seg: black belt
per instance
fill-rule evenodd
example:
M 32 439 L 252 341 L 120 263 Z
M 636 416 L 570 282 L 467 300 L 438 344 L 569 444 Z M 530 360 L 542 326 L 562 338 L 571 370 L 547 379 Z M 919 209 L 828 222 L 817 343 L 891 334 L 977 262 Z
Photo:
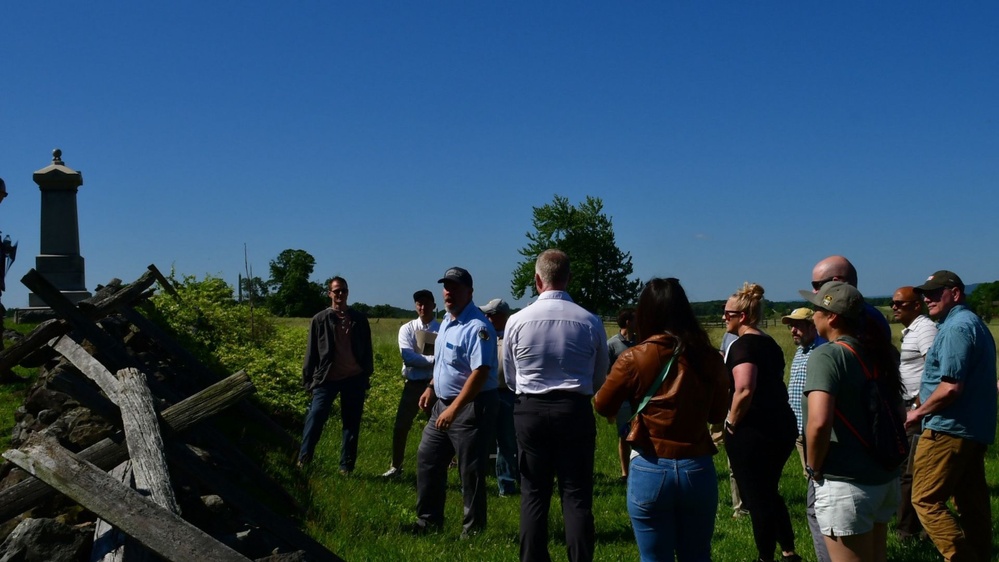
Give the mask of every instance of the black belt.
M 589 400 L 590 396 L 575 391 L 561 390 L 555 390 L 545 393 L 529 393 L 520 395 L 523 397 L 528 397 L 532 399 L 545 400 L 585 399 Z

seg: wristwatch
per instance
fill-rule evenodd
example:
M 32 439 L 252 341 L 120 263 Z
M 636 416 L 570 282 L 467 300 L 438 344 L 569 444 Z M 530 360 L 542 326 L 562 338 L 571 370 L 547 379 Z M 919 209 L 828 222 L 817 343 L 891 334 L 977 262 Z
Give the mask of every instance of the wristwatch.
M 733 424 L 726 418 L 724 422 L 724 428 L 730 433 L 734 434 L 737 427 Z
M 824 478 L 821 472 L 817 472 L 810 466 L 806 465 L 805 469 L 806 473 L 811 480 L 818 482 L 823 480 Z

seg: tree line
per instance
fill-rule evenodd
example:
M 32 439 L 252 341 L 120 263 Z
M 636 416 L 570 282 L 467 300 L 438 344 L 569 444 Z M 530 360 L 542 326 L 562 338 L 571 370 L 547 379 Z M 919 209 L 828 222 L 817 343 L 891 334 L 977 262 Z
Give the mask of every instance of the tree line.
M 633 276 L 633 265 L 630 253 L 621 250 L 616 243 L 612 221 L 603 211 L 602 199 L 590 196 L 577 205 L 571 204 L 567 197 L 555 195 L 552 202 L 532 209 L 533 231 L 526 233 L 527 244 L 517 251 L 523 258 L 513 270 L 510 288 L 514 299 L 537 295 L 534 280 L 534 266 L 536 258 L 545 249 L 558 248 L 566 252 L 572 261 L 573 274 L 568 290 L 575 302 L 601 317 L 613 318 L 620 309 L 633 305 L 643 285 L 639 278 Z M 302 249 L 286 249 L 269 263 L 270 278 L 266 280 L 256 277 L 241 277 L 239 284 L 239 301 L 267 308 L 272 314 L 282 317 L 310 317 L 330 304 L 327 290 L 330 278 L 321 283 L 310 280 L 315 264 L 314 257 Z M 968 286 L 968 305 L 988 322 L 999 305 L 999 281 Z M 374 318 L 410 318 L 413 311 L 384 304 L 371 306 L 355 302 L 352 307 Z M 720 318 L 726 300 L 692 303 L 695 314 L 702 319 Z M 804 306 L 804 301 L 766 302 L 767 317 L 781 316 L 797 306 Z M 867 298 L 873 306 L 888 307 L 891 297 Z

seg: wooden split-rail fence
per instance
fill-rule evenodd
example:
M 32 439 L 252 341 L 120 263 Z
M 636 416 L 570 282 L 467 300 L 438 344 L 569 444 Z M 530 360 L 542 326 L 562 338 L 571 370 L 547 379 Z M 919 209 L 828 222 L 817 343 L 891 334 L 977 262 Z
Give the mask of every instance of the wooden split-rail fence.
M 237 465 L 253 490 L 300 512 L 294 500 L 211 424 L 211 417 L 231 407 L 281 437 L 278 442 L 293 443 L 282 428 L 245 399 L 255 390 L 248 376 L 242 371 L 221 380 L 137 309 L 158 281 L 163 290 L 179 299 L 178 294 L 153 264 L 137 281 L 123 287 L 118 279 L 76 306 L 33 269 L 21 281 L 48 304 L 58 317 L 43 323 L 22 340 L 0 352 L 0 373 L 39 354 L 59 353 L 92 383 L 64 373 L 51 382 L 59 389 L 121 429 L 118 433 L 74 454 L 44 431 L 33 433 L 20 447 L 3 452 L 3 457 L 31 475 L 0 492 L 0 523 L 35 507 L 57 491 L 98 516 L 92 560 L 123 560 L 127 551 L 129 561 L 152 554 L 169 561 L 213 560 L 242 562 L 249 559 L 180 517 L 168 467 L 178 470 L 221 497 L 228 506 L 286 543 L 289 551 L 303 551 L 308 560 L 338 561 L 342 560 L 304 533 L 291 518 L 277 513 L 216 470 L 183 435 L 196 426 L 198 443 L 208 443 Z M 176 390 L 147 375 L 141 360 L 129 353 L 123 341 L 103 329 L 99 321 L 116 314 L 152 340 L 178 363 L 186 376 L 199 381 L 201 390 L 189 396 L 178 396 Z M 157 412 L 155 403 L 171 404 Z

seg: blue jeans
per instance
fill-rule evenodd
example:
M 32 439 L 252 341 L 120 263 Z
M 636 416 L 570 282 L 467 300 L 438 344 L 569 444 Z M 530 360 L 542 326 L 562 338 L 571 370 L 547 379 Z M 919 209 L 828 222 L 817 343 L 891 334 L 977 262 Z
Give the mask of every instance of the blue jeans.
M 512 495 L 517 493 L 520 477 L 518 469 L 516 433 L 513 418 L 514 403 L 516 396 L 512 391 L 500 389 L 497 415 L 496 436 L 497 449 L 496 458 L 496 475 L 500 495 Z
M 677 459 L 637 456 L 632 459 L 628 481 L 628 509 L 642 561 L 674 561 L 674 555 L 682 562 L 711 560 L 711 541 L 714 529 L 718 500 L 718 484 L 711 455 L 688 459 Z
M 303 463 L 310 462 L 332 409 L 332 402 L 339 393 L 342 424 L 342 436 L 339 468 L 348 472 L 354 469 L 358 447 L 358 438 L 367 386 L 367 381 L 360 375 L 337 381 L 327 381 L 313 390 L 311 403 L 305 421 L 299 459 Z

